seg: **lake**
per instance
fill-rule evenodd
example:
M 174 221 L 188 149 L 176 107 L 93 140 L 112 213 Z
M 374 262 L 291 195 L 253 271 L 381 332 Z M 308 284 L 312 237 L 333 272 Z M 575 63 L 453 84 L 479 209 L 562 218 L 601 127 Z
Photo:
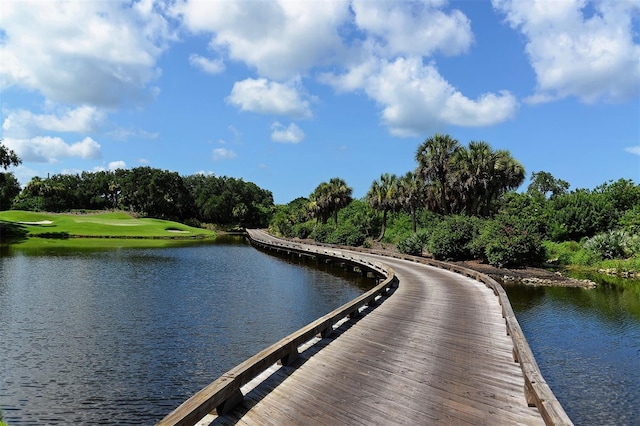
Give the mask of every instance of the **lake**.
M 331 266 L 275 257 L 252 248 L 240 237 L 220 239 L 217 244 L 199 244 L 187 247 L 152 249 L 116 249 L 105 251 L 48 250 L 34 254 L 6 250 L 0 261 L 0 378 L 0 403 L 4 417 L 12 426 L 26 424 L 154 424 L 193 394 L 240 362 L 310 322 L 361 294 L 375 284 L 375 280 L 360 277 Z
M 12 426 L 30 424 L 153 424 L 197 391 L 241 361 L 367 290 L 376 282 L 322 263 L 269 255 L 252 248 L 240 237 L 227 237 L 215 243 L 152 249 L 122 249 L 75 251 L 53 249 L 30 252 L 4 249 L 0 256 L 0 404 L 5 418 Z M 576 425 L 640 425 L 640 292 L 635 284 L 615 287 L 602 284 L 596 290 L 505 286 L 515 312 L 545 377 Z
M 606 283 L 613 278 L 591 276 L 599 284 L 596 289 L 546 287 L 504 286 L 516 315 L 544 377 L 569 416 L 576 425 L 640 425 L 640 282 L 628 280 L 615 286 Z

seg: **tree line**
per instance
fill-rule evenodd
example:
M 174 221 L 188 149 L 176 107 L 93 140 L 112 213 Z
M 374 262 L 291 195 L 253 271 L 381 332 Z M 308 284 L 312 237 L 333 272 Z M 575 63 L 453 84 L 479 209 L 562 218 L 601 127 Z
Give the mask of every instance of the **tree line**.
M 176 220 L 192 224 L 208 223 L 260 227 L 269 226 L 272 233 L 286 237 L 313 238 L 320 242 L 350 245 L 394 244 L 402 253 L 427 254 L 445 260 L 476 259 L 499 266 L 536 264 L 553 257 L 560 263 L 587 264 L 608 259 L 631 258 L 634 269 L 640 269 L 640 185 L 625 179 L 605 183 L 593 189 L 569 190 L 569 183 L 544 171 L 533 172 L 526 192 L 515 192 L 525 180 L 525 167 L 506 150 L 494 150 L 487 142 L 471 141 L 466 147 L 448 135 L 435 134 L 419 145 L 415 153 L 416 167 L 400 176 L 386 172 L 373 181 L 365 197 L 353 200 L 352 188 L 339 176 L 321 183 L 306 197 L 300 197 L 287 204 L 274 206 L 271 192 L 241 179 L 200 175 L 182 177 L 174 172 L 144 167 L 122 170 L 52 176 L 45 179 L 34 177 L 22 190 L 12 173 L 0 173 L 0 209 L 46 210 L 51 211 L 120 209 L 141 215 Z M 0 164 L 4 169 L 20 163 L 20 158 L 0 144 Z
M 271 232 L 287 237 L 313 238 L 317 241 L 350 245 L 371 244 L 375 241 L 396 244 L 399 251 L 420 255 L 427 253 L 439 259 L 450 260 L 476 259 L 498 266 L 511 266 L 537 264 L 554 256 L 561 256 L 560 263 L 587 263 L 614 257 L 640 257 L 640 185 L 625 179 L 603 184 L 593 190 L 579 189 L 569 192 L 569 183 L 543 171 L 532 173 L 527 192 L 514 191 L 525 181 L 525 167 L 506 150 L 495 150 L 486 142 L 471 141 L 466 147 L 448 135 L 437 134 L 420 144 L 415 154 L 416 168 L 401 176 L 385 173 L 373 182 L 365 197 L 360 200 L 352 200 L 352 190 L 340 177 L 321 183 L 307 198 L 301 197 L 286 205 L 278 206 L 270 224 Z
M 204 223 L 233 226 L 267 227 L 274 207 L 272 192 L 259 187 L 253 183 L 230 177 L 198 174 L 189 176 L 181 176 L 175 172 L 147 167 L 111 171 L 85 172 L 79 174 L 58 174 L 45 178 L 35 177 L 22 189 L 12 173 L 0 173 L 0 210 L 14 209 L 36 211 L 61 212 L 75 210 L 124 210 L 138 215 L 183 222 L 193 225 Z M 21 164 L 19 158 L 1 145 L 0 159 L 5 170 L 11 165 Z

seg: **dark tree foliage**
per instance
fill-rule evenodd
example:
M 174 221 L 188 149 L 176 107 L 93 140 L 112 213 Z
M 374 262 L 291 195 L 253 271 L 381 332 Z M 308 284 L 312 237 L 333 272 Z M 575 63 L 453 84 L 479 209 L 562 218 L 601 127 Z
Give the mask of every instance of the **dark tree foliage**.
M 185 178 L 186 183 L 194 197 L 195 208 L 199 213 L 198 219 L 204 222 L 231 225 L 266 227 L 273 213 L 273 198 L 271 192 L 260 188 L 253 183 L 234 178 L 198 175 L 193 175 Z
M 271 192 L 262 189 L 250 182 L 245 182 L 241 179 L 199 175 L 181 177 L 178 173 L 149 167 L 139 167 L 128 170 L 104 171 L 92 173 L 57 175 L 44 179 L 37 177 L 33 178 L 19 196 L 13 207 L 29 210 L 66 211 L 77 209 L 97 210 L 106 209 L 123 209 L 144 216 L 181 221 L 207 222 L 225 225 L 256 226 L 267 226 L 272 213 L 273 201 Z
M 553 198 L 566 193 L 569 187 L 569 183 L 561 179 L 556 179 L 551 173 L 543 171 L 538 172 L 532 172 L 531 181 L 527 189 L 527 194 L 534 196 L 542 196 L 545 198 Z
M 569 240 L 578 241 L 586 237 L 591 237 L 612 228 L 616 220 L 612 204 L 602 193 L 582 189 L 561 195 L 552 200 L 550 206 L 550 223 L 549 236 L 555 241 L 565 241 Z
M 524 182 L 525 172 L 524 167 L 505 150 L 493 150 L 487 142 L 471 141 L 468 147 L 461 146 L 456 140 L 447 135 L 437 135 L 427 139 L 419 146 L 415 157 L 418 164 L 416 174 L 424 180 L 425 187 L 424 196 L 424 206 L 436 213 L 443 214 L 463 214 L 486 217 L 494 213 L 494 208 L 497 201 L 504 193 L 514 190 Z
M 0 210 L 7 210 L 11 208 L 12 203 L 16 196 L 20 193 L 21 189 L 19 183 L 13 174 L 13 173 L 0 173 Z
M 21 162 L 21 160 L 15 152 L 9 149 L 2 144 L 2 140 L 0 138 L 0 167 L 6 170 L 12 165 L 18 166 Z

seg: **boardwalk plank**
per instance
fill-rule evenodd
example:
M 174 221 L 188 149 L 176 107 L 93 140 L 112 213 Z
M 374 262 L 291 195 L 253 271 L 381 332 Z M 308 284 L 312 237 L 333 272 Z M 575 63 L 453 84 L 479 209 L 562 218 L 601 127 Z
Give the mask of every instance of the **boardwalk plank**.
M 317 343 L 314 350 L 304 351 L 293 365 L 265 373 L 252 386 L 238 410 L 217 418 L 210 424 L 267 425 L 308 425 L 473 424 L 517 424 L 538 425 L 544 423 L 536 408 L 528 407 L 523 391 L 524 381 L 519 365 L 513 362 L 511 353 L 513 345 L 507 333 L 500 307 L 492 291 L 477 281 L 446 271 L 406 261 L 365 255 L 374 262 L 385 262 L 395 269 L 400 285 L 385 301 L 358 320 L 345 323 L 333 336 Z

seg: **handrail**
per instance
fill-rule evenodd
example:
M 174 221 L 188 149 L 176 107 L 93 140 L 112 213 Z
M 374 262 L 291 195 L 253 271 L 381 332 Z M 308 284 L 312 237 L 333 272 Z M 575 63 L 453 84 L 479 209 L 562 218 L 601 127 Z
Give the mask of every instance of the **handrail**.
M 243 399 L 240 388 L 252 380 L 277 362 L 287 365 L 298 355 L 298 347 L 308 342 L 319 334 L 324 337 L 333 330 L 333 326 L 344 318 L 356 315 L 361 308 L 375 302 L 377 297 L 384 294 L 397 284 L 397 278 L 392 268 L 380 263 L 372 263 L 368 260 L 347 255 L 340 252 L 323 250 L 323 255 L 347 260 L 374 269 L 386 277 L 382 282 L 372 289 L 277 342 L 246 360 L 230 370 L 191 397 L 160 421 L 157 425 L 193 425 L 214 410 L 221 414 L 229 411 Z M 259 238 L 260 233 L 247 230 L 252 243 L 265 247 L 269 246 L 280 247 L 297 252 L 308 252 L 305 248 L 298 244 L 277 242 Z
M 508 335 L 512 337 L 514 362 L 519 362 L 525 380 L 524 393 L 529 406 L 536 406 L 546 425 L 574 425 L 571 420 L 545 380 L 541 372 L 530 347 L 515 315 L 505 290 L 497 281 L 485 274 L 462 266 L 423 257 L 372 249 L 329 245 L 320 245 L 324 247 L 332 247 L 379 255 L 411 261 L 452 271 L 474 279 L 483 283 L 492 290 L 497 297 L 502 308 L 502 314 L 505 320 Z

